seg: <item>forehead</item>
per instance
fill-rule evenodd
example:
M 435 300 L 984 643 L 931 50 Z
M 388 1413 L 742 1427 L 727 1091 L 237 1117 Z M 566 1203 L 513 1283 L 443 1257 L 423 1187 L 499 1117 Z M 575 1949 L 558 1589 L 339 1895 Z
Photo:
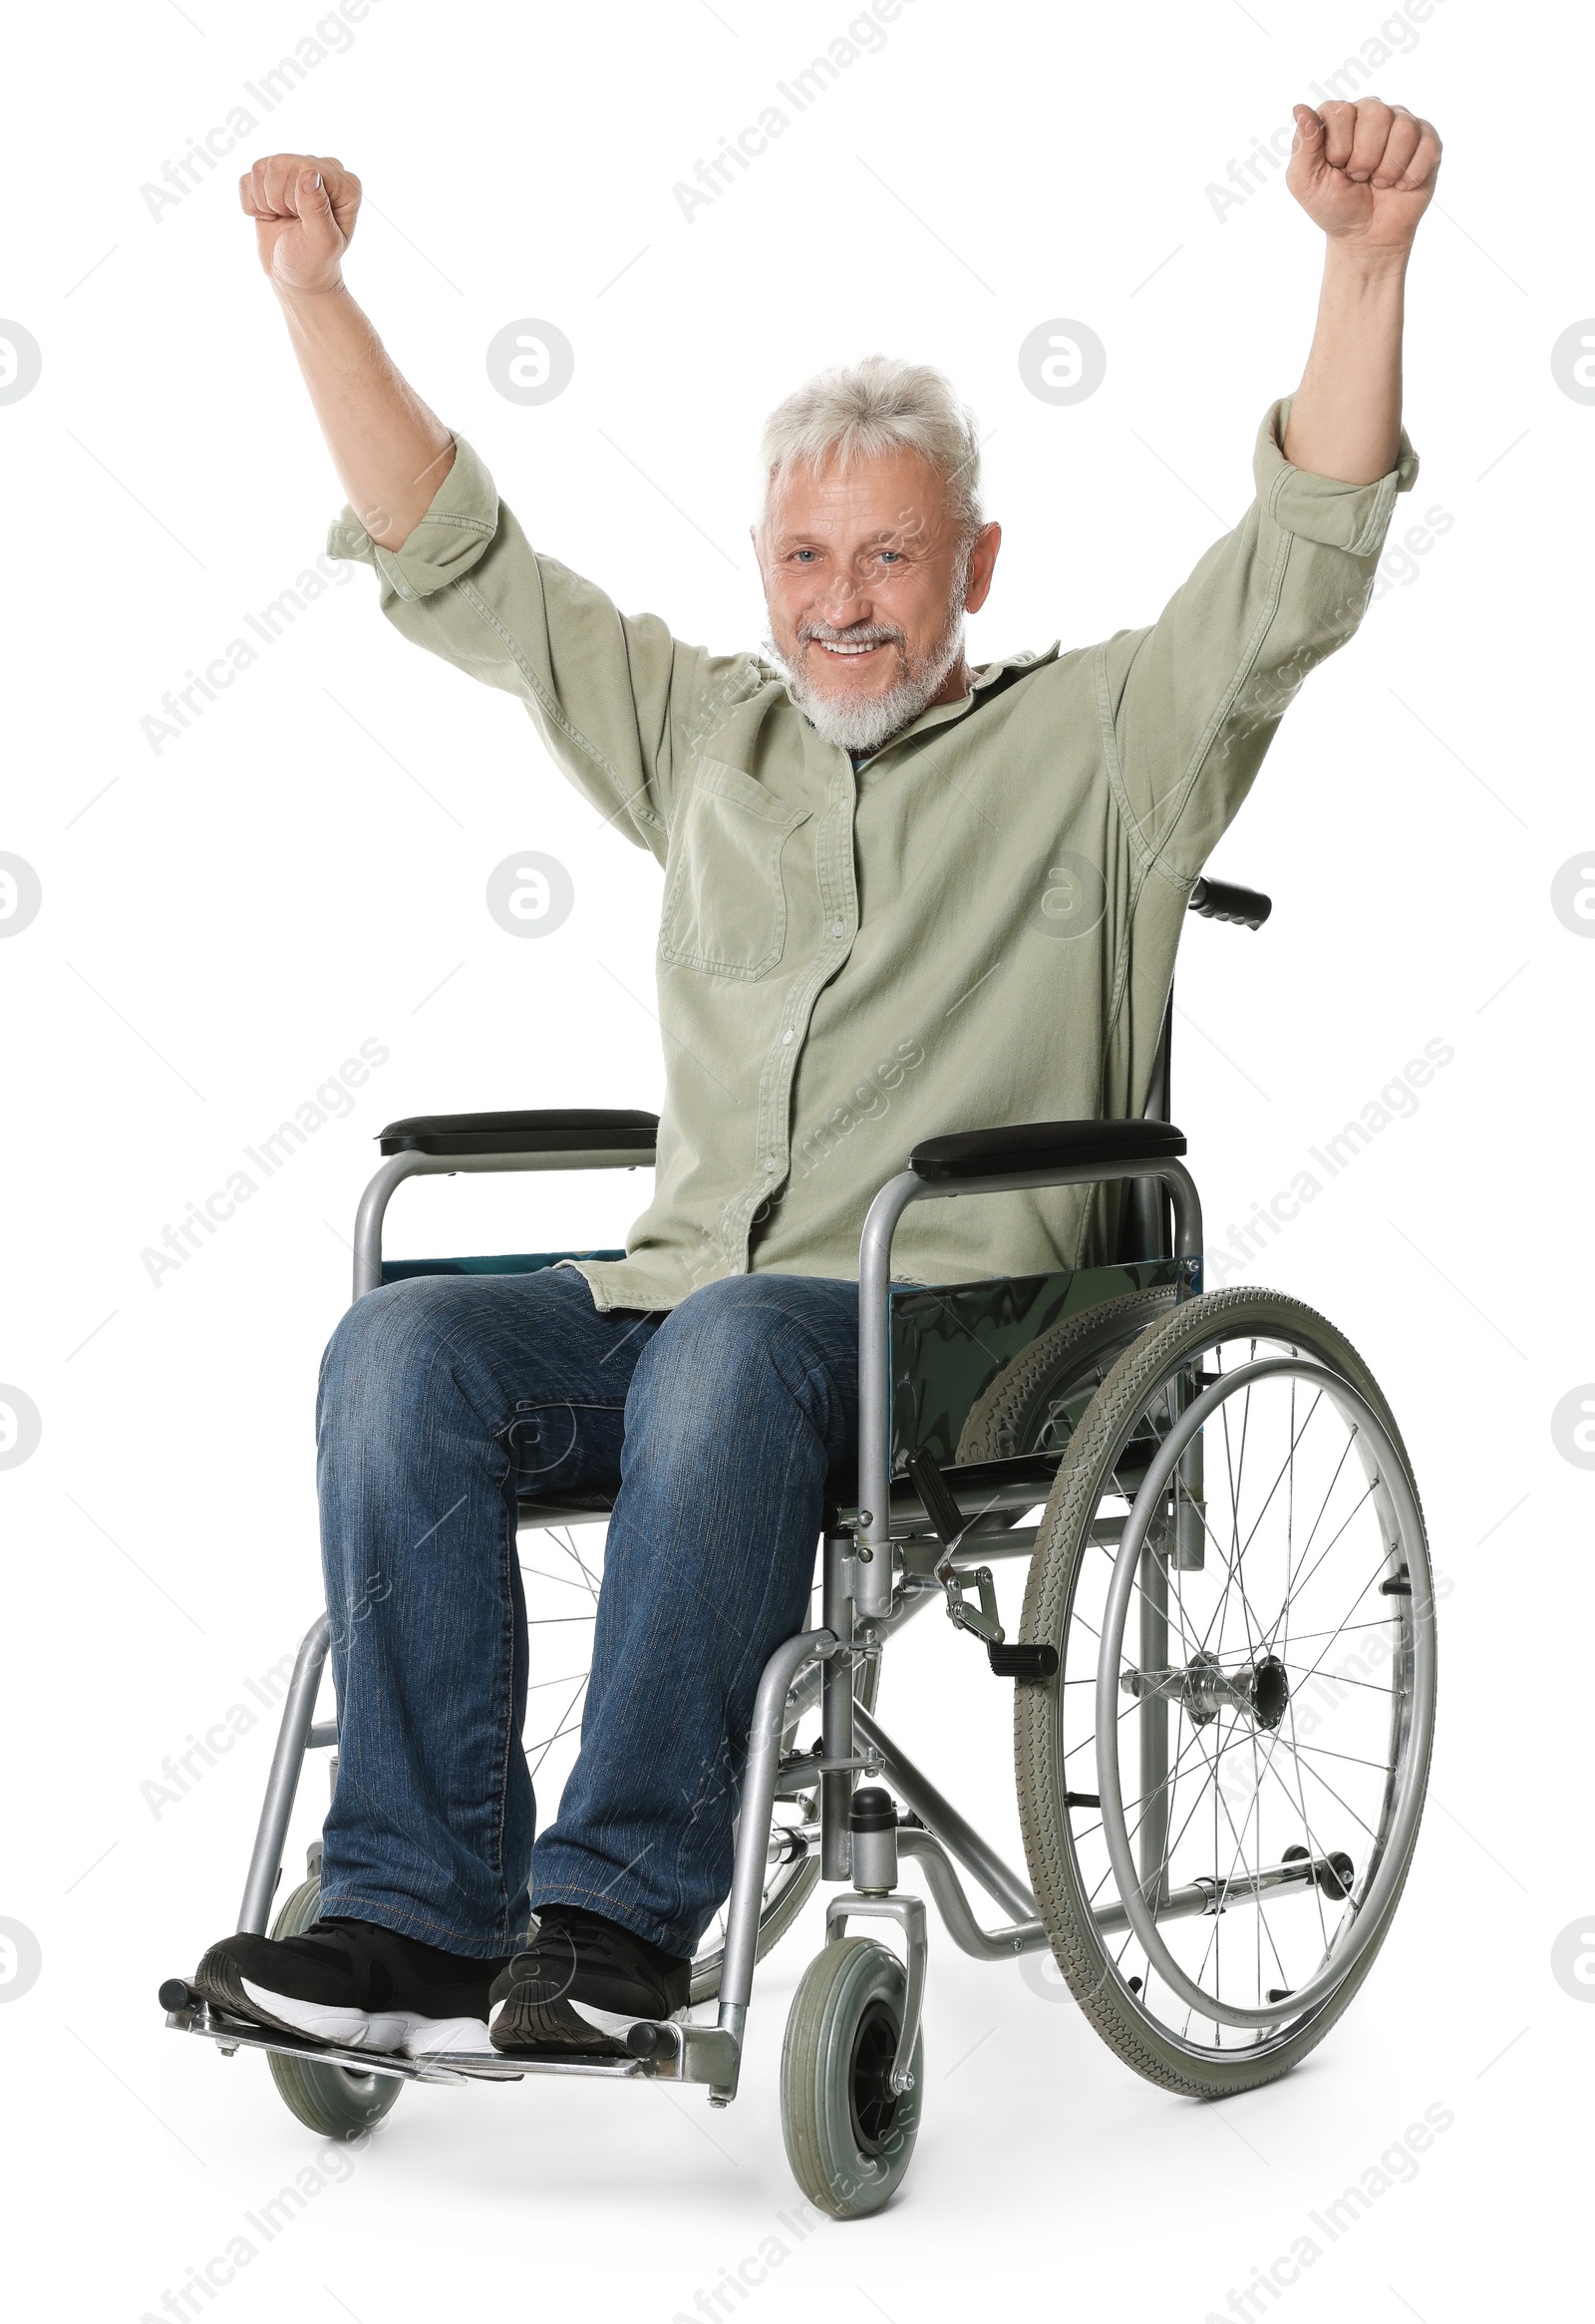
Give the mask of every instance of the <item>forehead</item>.
M 799 465 L 781 473 L 772 484 L 766 511 L 767 528 L 778 539 L 798 534 L 837 541 L 877 538 L 884 533 L 921 530 L 938 534 L 947 522 L 947 480 L 918 453 L 905 449 L 870 460 L 856 460 L 844 468 L 831 459 L 819 466 Z

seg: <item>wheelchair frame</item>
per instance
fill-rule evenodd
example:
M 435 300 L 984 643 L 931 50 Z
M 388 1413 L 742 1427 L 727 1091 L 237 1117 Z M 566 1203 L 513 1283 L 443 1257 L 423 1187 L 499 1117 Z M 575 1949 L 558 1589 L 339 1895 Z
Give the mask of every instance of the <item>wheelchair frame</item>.
M 854 1670 L 920 1609 L 992 1558 L 1028 1555 L 1038 1532 L 1016 1521 L 1042 1497 L 1030 1460 L 1011 1463 L 952 1542 L 938 1534 L 932 1476 L 892 1481 L 891 1248 L 899 1221 L 915 1201 L 1121 1180 L 1169 1199 L 1180 1299 L 1201 1291 L 1202 1215 L 1180 1133 L 1152 1115 L 1128 1121 L 1024 1126 L 932 1141 L 874 1195 L 861 1236 L 858 1505 L 834 1513 L 821 1538 L 821 1623 L 787 1640 L 768 1658 L 756 1696 L 743 1784 L 715 2023 L 642 2021 L 631 2029 L 626 2058 L 413 2059 L 317 2044 L 216 2013 L 179 1979 L 161 1987 L 169 2027 L 214 2039 L 226 2053 L 252 2047 L 408 2081 L 509 2080 L 546 2073 L 701 2084 L 716 2107 L 736 2097 L 752 1990 L 776 1800 L 818 1789 L 820 1877 L 855 1883 L 828 1899 L 826 1937 L 839 1937 L 851 1919 L 891 1918 L 904 1932 L 907 1976 L 889 2088 L 909 2091 L 925 1986 L 927 1939 L 924 1902 L 896 1892 L 899 1853 L 917 1863 L 950 1937 L 969 1956 L 991 1962 L 1050 1948 L 1034 1893 L 855 1698 Z M 383 1226 L 392 1192 L 410 1175 L 504 1170 L 635 1168 L 655 1160 L 638 1116 L 603 1142 L 581 1141 L 595 1118 L 575 1116 L 565 1146 L 547 1116 L 517 1151 L 439 1151 L 452 1142 L 422 1134 L 463 1128 L 476 1118 L 394 1127 L 417 1135 L 386 1158 L 362 1194 L 356 1224 L 353 1298 L 381 1287 Z M 287 1830 L 306 1751 L 337 1744 L 336 1724 L 313 1719 L 329 1633 L 324 1612 L 303 1639 L 289 1686 L 240 1907 L 239 1931 L 264 1934 L 280 1875 Z M 1104 1934 L 1215 1909 L 1212 1883 L 1145 1894 L 1163 1843 L 1154 1822 L 1123 1901 L 1095 1907 Z M 857 1778 L 880 1777 L 912 1812 L 912 1823 L 878 1834 L 849 1828 Z M 1256 928 L 1270 911 L 1267 897 L 1202 880 L 1190 908 Z M 1193 1456 L 1210 1390 L 1186 1402 L 1160 1455 L 1160 1485 Z M 1152 1688 L 1135 1705 L 1144 1767 L 1164 1764 L 1170 1701 Z M 1167 1661 L 1167 1611 L 1142 1602 L 1140 1664 L 1158 1669 Z M 521 1528 L 606 1520 L 607 1511 L 523 1501 Z M 783 1757 L 783 1739 L 819 1699 L 820 1752 Z M 1314 1880 L 1321 1868 L 1308 1858 L 1256 1874 L 1253 1903 L 1265 1887 Z M 1142 1241 L 1165 1243 L 1157 1196 L 1131 1205 Z M 960 1867 L 1008 1917 L 985 1928 L 959 1876 Z M 1168 1015 L 1147 1105 L 1168 1107 Z M 1132 1573 L 1146 1519 L 1118 1519 Z M 1379 1418 L 1347 1387 L 1361 1424 L 1391 1451 Z M 1369 1896 L 1369 1940 L 1395 1899 Z
M 850 1877 L 848 1811 L 856 1775 L 885 1780 L 926 1826 L 898 1833 L 898 1848 L 923 1863 L 927 1884 L 955 1943 L 978 1959 L 999 1960 L 1049 1946 L 1030 1889 L 853 1697 L 854 1658 L 880 1652 L 887 1636 L 929 1601 L 935 1587 L 914 1591 L 893 1610 L 893 1546 L 924 1521 L 917 1495 L 890 1487 L 890 1252 L 897 1223 L 914 1201 L 1146 1176 L 1161 1182 L 1173 1198 L 1176 1254 L 1200 1263 L 1201 1215 L 1197 1188 L 1181 1162 L 1167 1158 L 1062 1162 L 940 1182 L 907 1168 L 879 1190 L 866 1217 L 860 1252 L 860 1506 L 822 1537 L 822 1624 L 786 1642 L 768 1659 L 757 1694 L 743 1785 L 716 2023 L 639 2025 L 631 2059 L 613 2062 L 516 2059 L 475 2070 L 492 2080 L 548 2071 L 706 2083 L 712 2104 L 727 2105 L 736 2093 L 752 1984 L 783 1732 L 819 1697 L 823 1759 L 805 1763 L 803 1781 L 820 1776 L 821 1878 Z M 239 1931 L 264 1934 L 280 1876 L 289 1823 L 307 1750 L 337 1745 L 336 1724 L 314 1722 L 315 1701 L 328 1649 L 328 1616 L 323 1612 L 301 1642 L 284 1707 L 238 1918 Z M 360 1198 L 355 1237 L 354 1298 L 381 1286 L 383 1223 L 392 1193 L 410 1175 L 512 1169 L 636 1168 L 652 1162 L 653 1153 L 575 1147 L 536 1154 L 397 1154 L 385 1160 Z M 201 2002 L 168 2012 L 168 2021 L 222 2042 L 320 2058 L 406 2079 L 466 2080 L 454 2069 L 377 2053 L 343 2052 L 214 2016 Z M 923 1904 L 854 1890 L 829 1899 L 826 1926 L 885 1913 L 904 1928 L 910 1972 L 896 2070 L 904 2075 L 919 2029 L 927 1947 Z M 1035 1530 L 976 1530 L 1037 1497 L 1034 1481 L 998 1493 L 953 1562 L 967 1570 L 993 1554 L 1025 1554 Z M 954 1868 L 955 1859 L 1012 1918 L 998 1928 L 982 1929 Z M 602 1521 L 604 1513 L 535 1503 L 534 1523 Z M 1144 1722 L 1166 1724 L 1167 1704 L 1154 1695 L 1136 1713 Z

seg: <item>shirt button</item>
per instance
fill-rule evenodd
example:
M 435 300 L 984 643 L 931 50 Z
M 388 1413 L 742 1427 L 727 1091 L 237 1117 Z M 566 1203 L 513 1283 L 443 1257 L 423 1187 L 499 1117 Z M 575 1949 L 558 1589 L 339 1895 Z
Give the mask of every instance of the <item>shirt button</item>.
M 831 934 L 836 937 L 840 937 L 844 932 L 844 923 L 839 919 L 832 922 L 831 927 Z
M 793 1029 L 787 1029 L 782 1036 L 783 1045 L 790 1045 L 795 1038 Z
M 778 1164 L 774 1158 L 766 1158 L 764 1163 L 764 1167 L 767 1172 L 774 1172 L 777 1168 Z

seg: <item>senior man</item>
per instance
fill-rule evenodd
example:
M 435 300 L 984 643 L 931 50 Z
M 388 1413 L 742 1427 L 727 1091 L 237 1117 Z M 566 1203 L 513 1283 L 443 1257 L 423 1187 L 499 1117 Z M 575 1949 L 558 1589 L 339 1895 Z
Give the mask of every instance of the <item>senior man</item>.
M 763 1663 L 803 1621 L 825 1487 L 855 1456 L 858 1231 L 870 1196 L 920 1137 L 1017 1121 L 1135 1114 L 1144 1103 L 1187 895 L 1307 670 L 1351 636 L 1366 602 L 1395 497 L 1417 474 L 1399 419 L 1405 264 L 1439 162 L 1430 125 L 1372 100 L 1298 109 L 1289 184 L 1328 242 L 1318 326 L 1299 391 L 1265 416 L 1255 452 L 1256 500 L 1146 629 L 969 667 L 962 623 L 990 592 L 1001 533 L 981 512 L 974 427 L 938 373 L 878 357 L 810 381 L 775 412 L 763 440 L 767 498 L 754 534 L 775 659 L 691 648 L 532 546 L 477 457 L 408 388 L 342 281 L 361 188 L 337 161 L 285 155 L 256 163 L 240 191 L 348 500 L 331 548 L 376 567 L 384 612 L 402 634 L 524 703 L 549 754 L 610 825 L 665 867 L 658 960 L 666 1077 L 655 1193 L 620 1259 L 509 1277 L 412 1279 L 368 1294 L 339 1323 L 321 1367 L 317 1462 L 342 1765 L 325 1831 L 319 1923 L 288 1941 L 233 1935 L 207 1953 L 196 1980 L 211 2000 L 277 2027 L 379 2049 L 615 2050 L 626 2025 L 686 2008 L 691 1953 L 729 1884 L 737 1785 Z M 518 1488 L 613 1507 L 578 1761 L 541 1835 L 520 1740 L 527 1674 L 514 1504 Z M 910 1210 L 896 1244 L 902 1274 L 939 1282 L 1079 1264 L 1104 1228 L 1104 1198 L 1065 1188 Z

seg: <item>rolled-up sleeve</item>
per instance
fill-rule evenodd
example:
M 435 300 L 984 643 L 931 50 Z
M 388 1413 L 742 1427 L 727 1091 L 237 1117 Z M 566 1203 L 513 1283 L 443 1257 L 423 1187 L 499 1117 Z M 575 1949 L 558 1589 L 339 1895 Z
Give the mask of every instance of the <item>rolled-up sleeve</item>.
M 1188 885 L 1246 797 L 1280 719 L 1309 672 L 1354 634 L 1366 606 L 1396 497 L 1415 483 L 1419 460 L 1404 432 L 1396 469 L 1370 485 L 1356 486 L 1297 470 L 1282 452 L 1291 401 L 1287 398 L 1270 409 L 1260 429 L 1254 460 L 1256 498 L 1238 525 L 1210 548 L 1149 629 L 1120 633 L 1098 651 L 1098 706 L 1111 776 L 1132 854 L 1142 867 Z
M 399 632 L 481 682 L 519 697 L 561 770 L 616 829 L 663 859 L 679 768 L 718 713 L 761 682 L 752 656 L 717 657 L 677 640 L 657 616 L 621 614 L 603 591 L 531 546 L 473 447 L 457 439 L 455 462 L 424 516 L 397 551 L 376 544 L 348 505 L 328 533 L 329 555 L 370 563 L 380 576 L 380 608 Z

